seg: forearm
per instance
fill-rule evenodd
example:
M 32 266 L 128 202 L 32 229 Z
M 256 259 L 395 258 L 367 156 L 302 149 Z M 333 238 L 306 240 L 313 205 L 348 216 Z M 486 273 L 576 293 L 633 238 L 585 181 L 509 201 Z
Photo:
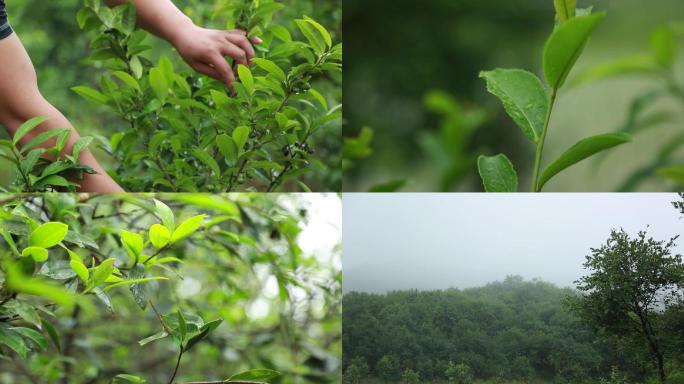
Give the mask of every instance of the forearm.
M 137 22 L 140 27 L 157 36 L 166 40 L 175 45 L 181 31 L 194 26 L 192 20 L 178 9 L 171 0 L 133 0 L 137 14 Z M 104 0 L 108 6 L 114 6 L 127 3 L 129 0 Z

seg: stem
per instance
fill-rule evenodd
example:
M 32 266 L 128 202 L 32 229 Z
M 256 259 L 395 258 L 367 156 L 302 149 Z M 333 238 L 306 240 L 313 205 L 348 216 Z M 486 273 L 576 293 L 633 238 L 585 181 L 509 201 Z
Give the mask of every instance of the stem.
M 556 99 L 558 90 L 553 88 L 550 98 L 549 107 L 546 114 L 544 124 L 539 141 L 537 145 L 536 150 L 533 174 L 531 189 L 532 192 L 539 192 L 539 185 L 538 187 L 539 180 L 542 157 L 545 141 L 548 130 L 551 117 L 554 106 Z
M 178 357 L 173 374 L 168 383 L 169 384 L 173 384 L 173 382 L 177 374 L 179 367 L 183 354 L 184 351 L 182 347 L 181 348 Z

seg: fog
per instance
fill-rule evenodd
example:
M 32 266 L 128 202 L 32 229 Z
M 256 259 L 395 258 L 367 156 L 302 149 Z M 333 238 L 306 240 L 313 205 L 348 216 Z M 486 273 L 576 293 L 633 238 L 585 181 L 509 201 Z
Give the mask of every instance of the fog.
M 675 194 L 486 194 L 482 193 L 468 194 L 361 194 L 345 193 L 343 197 L 343 274 L 345 291 L 385 292 L 389 290 L 463 288 L 479 286 L 504 279 L 508 275 L 519 275 L 527 279 L 540 278 L 562 287 L 574 286 L 573 282 L 585 273 L 582 265 L 591 248 L 599 246 L 608 239 L 611 229 L 623 228 L 632 235 L 646 228 L 649 235 L 661 241 L 684 232 L 682 216 L 670 203 L 680 198 Z M 677 252 L 682 253 L 683 240 L 678 242 Z

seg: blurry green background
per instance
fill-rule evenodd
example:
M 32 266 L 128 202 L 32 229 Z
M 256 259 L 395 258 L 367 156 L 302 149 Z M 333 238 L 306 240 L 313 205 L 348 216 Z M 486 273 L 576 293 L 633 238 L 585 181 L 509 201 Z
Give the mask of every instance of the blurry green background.
M 64 0 L 56 1 L 34 0 L 6 0 L 9 20 L 27 50 L 37 72 L 39 87 L 43 95 L 67 117 L 82 135 L 102 135 L 108 140 L 122 122 L 105 107 L 98 108 L 69 89 L 78 85 L 96 86 L 105 70 L 98 70 L 97 63 L 86 62 L 89 52 L 90 38 L 78 28 L 75 15 L 82 5 L 84 0 Z M 295 18 L 305 15 L 312 17 L 329 29 L 335 41 L 342 41 L 342 12 L 339 0 L 285 0 L 287 6 L 276 15 L 276 21 L 291 28 Z M 227 21 L 219 15 L 213 19 L 213 11 L 222 4 L 224 0 L 172 0 L 176 5 L 198 25 L 214 28 L 224 28 Z M 340 144 L 341 126 L 332 125 L 330 129 L 320 134 L 316 141 L 322 161 L 332 169 L 337 169 L 340 161 Z M 147 42 L 154 47 L 153 63 L 162 54 L 174 59 L 174 63 L 179 65 L 183 62 L 180 56 L 172 53 L 173 47 L 163 40 L 150 36 Z M 339 171 L 326 175 L 318 175 L 316 188 L 322 190 L 338 190 L 340 176 Z M 314 84 L 330 100 L 342 101 L 342 91 L 338 85 L 330 81 Z M 0 186 L 9 184 L 9 167 L 1 167 L 0 172 Z M 110 160 L 106 154 L 95 149 L 97 159 L 106 166 Z M 6 137 L 6 131 L 0 127 L 0 137 Z
M 480 70 L 497 68 L 523 68 L 541 76 L 541 59 L 544 42 L 553 28 L 554 13 L 552 0 L 392 0 L 345 0 L 343 4 L 346 52 L 345 81 L 345 120 L 343 131 L 345 137 L 356 136 L 365 125 L 374 129 L 371 156 L 355 163 L 353 167 L 345 171 L 343 190 L 362 191 L 389 180 L 406 179 L 405 191 L 439 191 L 442 174 L 434 155 L 420 146 L 426 133 L 436 133 L 444 119 L 425 108 L 424 96 L 436 88 L 452 95 L 465 109 L 482 108 L 486 111 L 485 125 L 475 132 L 466 149 L 475 154 L 506 153 L 516 166 L 524 189 L 530 182 L 534 148 L 506 114 L 497 98 L 486 92 L 484 82 L 477 77 Z M 617 130 L 624 122 L 630 102 L 638 95 L 658 87 L 658 82 L 632 77 L 623 77 L 562 90 L 551 123 L 544 160 L 546 164 L 583 137 Z M 578 7 L 594 6 L 595 11 L 608 11 L 608 17 L 594 34 L 570 78 L 585 69 L 622 56 L 648 52 L 650 31 L 666 23 L 684 20 L 684 5 L 681 0 L 578 0 Z M 591 159 L 577 165 L 548 183 L 544 191 L 606 191 L 618 189 L 628 175 L 651 162 L 662 145 L 684 130 L 684 107 L 672 99 L 656 104 L 656 108 L 676 112 L 674 121 L 637 134 L 634 143 L 611 150 L 601 162 Z M 475 164 L 467 164 L 469 170 L 462 182 L 450 184 L 449 190 L 482 191 Z M 674 185 L 657 177 L 652 177 L 637 190 L 657 191 L 674 189 Z M 681 54 L 677 65 L 680 84 L 684 79 L 684 67 Z M 684 151 L 679 151 L 679 159 L 684 158 Z

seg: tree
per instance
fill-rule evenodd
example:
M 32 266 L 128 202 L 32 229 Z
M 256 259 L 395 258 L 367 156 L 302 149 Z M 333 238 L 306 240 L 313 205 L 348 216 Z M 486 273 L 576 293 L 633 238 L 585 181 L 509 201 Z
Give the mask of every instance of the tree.
M 376 368 L 376 372 L 378 376 L 386 382 L 391 382 L 396 381 L 400 379 L 400 369 L 399 364 L 395 356 L 391 355 L 384 355 L 378 362 Z
M 672 249 L 675 245 L 676 236 L 667 242 L 646 238 L 646 231 L 639 232 L 636 238 L 632 238 L 623 230 L 617 231 L 613 230 L 605 244 L 597 248 L 592 248 L 583 266 L 592 273 L 576 281 L 577 288 L 585 294 L 572 301 L 572 306 L 588 324 L 610 335 L 637 338 L 641 338 L 647 346 L 661 383 L 666 382 L 665 361 L 665 351 L 663 346 L 661 314 L 681 299 L 684 286 L 684 268 L 681 255 L 672 255 Z
M 455 364 L 453 362 L 449 362 L 447 369 L 445 373 L 448 379 L 448 383 L 461 384 L 469 384 L 473 382 L 474 377 L 472 369 L 468 365 L 463 363 Z
M 360 357 L 355 357 L 357 358 L 352 359 L 350 364 L 346 369 L 343 375 L 343 384 L 360 384 L 363 379 L 367 377 L 369 373 L 369 369 L 368 365 L 364 359 Z
M 402 376 L 402 382 L 405 384 L 416 384 L 420 383 L 420 375 L 416 372 L 410 368 L 406 368 L 403 373 Z

